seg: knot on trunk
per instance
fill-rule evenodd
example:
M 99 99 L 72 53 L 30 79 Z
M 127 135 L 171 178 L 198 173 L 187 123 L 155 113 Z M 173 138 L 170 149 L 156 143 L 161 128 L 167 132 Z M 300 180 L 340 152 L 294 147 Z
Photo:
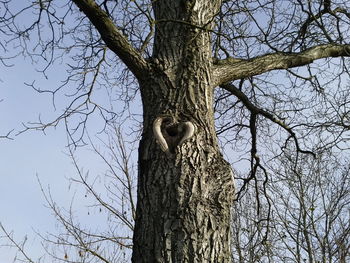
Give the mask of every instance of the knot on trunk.
M 153 125 L 153 132 L 154 136 L 162 151 L 163 151 L 169 154 L 174 152 L 175 148 L 183 143 L 187 140 L 192 137 L 195 131 L 195 127 L 193 123 L 189 121 L 183 122 L 176 122 L 174 118 L 167 116 L 159 117 L 154 120 Z

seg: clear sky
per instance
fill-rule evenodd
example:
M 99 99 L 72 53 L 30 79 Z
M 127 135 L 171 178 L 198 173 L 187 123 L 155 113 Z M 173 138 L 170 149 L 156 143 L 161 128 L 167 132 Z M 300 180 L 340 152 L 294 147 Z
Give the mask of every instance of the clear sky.
M 8 68 L 0 65 L 0 136 L 13 129 L 11 136 L 14 140 L 0 139 L 0 221 L 9 231 L 13 231 L 16 239 L 21 242 L 28 235 L 27 245 L 29 254 L 35 259 L 43 253 L 40 242 L 40 238 L 36 237 L 35 231 L 45 234 L 47 232 L 55 232 L 55 220 L 51 212 L 45 205 L 45 201 L 38 182 L 38 177 L 44 188 L 50 187 L 53 196 L 58 205 L 68 207 L 74 194 L 76 202 L 86 204 L 85 193 L 70 184 L 69 179 L 77 174 L 71 160 L 67 155 L 67 139 L 65 130 L 62 124 L 55 128 L 48 128 L 45 134 L 39 131 L 28 131 L 16 137 L 17 132 L 24 128 L 22 123 L 37 121 L 40 114 L 43 119 L 48 119 L 58 115 L 61 109 L 54 110 L 50 95 L 46 94 L 39 94 L 25 84 L 34 81 L 41 87 L 54 87 L 58 85 L 60 80 L 64 79 L 63 65 L 58 65 L 48 72 L 48 79 L 43 78 L 42 74 L 36 72 L 29 60 L 19 56 L 14 62 L 14 66 Z M 79 151 L 79 162 L 85 168 L 97 173 L 105 169 L 93 153 L 87 148 Z M 12 262 L 16 251 L 3 246 L 5 240 L 0 238 L 0 263 Z M 83 205 L 82 213 L 87 213 L 87 208 Z
M 44 205 L 44 199 L 37 180 L 37 175 L 45 186 L 50 185 L 57 199 L 63 203 L 67 202 L 68 184 L 64 177 L 69 177 L 73 170 L 68 157 L 64 154 L 66 141 L 66 137 L 62 127 L 49 130 L 46 135 L 40 132 L 32 131 L 15 136 L 22 127 L 21 122 L 36 121 L 41 113 L 46 113 L 53 110 L 48 95 L 40 95 L 24 84 L 40 78 L 40 74 L 36 73 L 30 62 L 18 57 L 12 68 L 0 67 L 0 97 L 1 101 L 0 106 L 0 133 L 4 134 L 11 130 L 15 129 L 11 135 L 15 140 L 0 140 L 0 222 L 10 231 L 14 231 L 15 236 L 20 242 L 27 234 L 30 238 L 27 245 L 30 245 L 33 237 L 33 230 L 48 231 L 54 227 L 54 220 L 50 212 Z M 14 250 L 10 250 L 6 247 L 0 247 L 0 262 L 12 262 Z M 37 256 L 39 243 L 36 239 L 36 243 L 30 250 Z M 50 79 L 46 83 L 46 85 L 55 81 Z M 0 240 L 0 244 L 4 244 L 4 240 Z

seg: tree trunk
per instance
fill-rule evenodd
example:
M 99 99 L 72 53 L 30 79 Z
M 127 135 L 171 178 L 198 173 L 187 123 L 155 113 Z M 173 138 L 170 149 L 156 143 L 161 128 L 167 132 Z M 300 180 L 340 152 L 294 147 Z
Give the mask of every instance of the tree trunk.
M 218 146 L 214 127 L 212 69 L 210 38 L 211 19 L 218 10 L 221 1 L 180 1 L 167 0 L 153 2 L 157 23 L 152 64 L 152 74 L 145 80 L 140 83 L 144 114 L 143 132 L 139 153 L 138 199 L 134 236 L 132 262 L 231 262 L 230 241 L 230 211 L 234 193 L 232 171 L 229 164 L 224 160 Z

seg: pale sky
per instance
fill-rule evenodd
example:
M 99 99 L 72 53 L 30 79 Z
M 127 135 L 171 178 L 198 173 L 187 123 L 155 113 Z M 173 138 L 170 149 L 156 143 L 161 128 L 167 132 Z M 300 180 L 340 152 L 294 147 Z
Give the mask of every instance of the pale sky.
M 29 131 L 15 137 L 16 133 L 23 128 L 22 123 L 38 120 L 39 115 L 44 119 L 52 118 L 60 113 L 60 108 L 55 111 L 52 105 L 50 95 L 44 94 L 39 94 L 23 83 L 30 83 L 35 80 L 39 87 L 56 87 L 64 77 L 62 69 L 65 65 L 55 67 L 49 72 L 47 80 L 39 73 L 34 70 L 29 60 L 20 57 L 14 61 L 15 66 L 8 68 L 0 65 L 0 116 L 0 134 L 3 135 L 14 128 L 11 137 L 15 140 L 0 139 L 0 221 L 9 231 L 13 231 L 16 239 L 21 242 L 28 235 L 27 245 L 29 254 L 35 259 L 44 253 L 41 247 L 40 240 L 34 232 L 37 231 L 43 234 L 47 232 L 55 232 L 55 220 L 50 210 L 45 207 L 45 201 L 38 182 L 38 176 L 44 188 L 50 187 L 53 197 L 59 205 L 68 208 L 74 194 L 76 203 L 82 202 L 82 213 L 87 213 L 85 194 L 69 183 L 69 178 L 73 177 L 76 173 L 71 160 L 67 155 L 67 141 L 65 129 L 62 124 L 55 128 L 48 128 L 45 135 L 39 131 Z M 84 167 L 85 171 L 89 169 L 96 173 L 103 172 L 104 167 L 89 148 L 80 150 L 78 157 L 80 164 Z M 0 238 L 0 263 L 12 262 L 16 251 L 2 246 L 6 241 Z M 65 100 L 62 96 L 58 98 L 58 104 L 60 99 Z M 96 223 L 96 219 L 92 220 Z
M 44 200 L 41 194 L 39 185 L 36 178 L 36 174 L 40 177 L 44 184 L 49 184 L 66 191 L 64 179 L 70 172 L 68 159 L 63 153 L 65 141 L 64 134 L 60 128 L 55 131 L 51 131 L 45 136 L 39 132 L 30 132 L 17 136 L 13 136 L 15 140 L 0 140 L 0 211 L 0 221 L 10 231 L 14 231 L 15 235 L 21 241 L 25 235 L 33 236 L 33 229 L 53 228 L 52 219 L 49 211 L 43 206 Z M 48 98 L 36 95 L 34 91 L 23 84 L 27 81 L 31 81 L 36 74 L 32 71 L 30 63 L 22 62 L 11 68 L 0 67 L 1 76 L 0 91 L 0 98 L 4 101 L 0 102 L 0 133 L 4 134 L 13 129 L 21 129 L 21 123 L 37 119 L 39 113 L 49 106 Z M 0 262 L 12 262 L 14 252 L 5 247 L 0 247 Z M 4 244 L 5 240 L 0 240 L 0 244 Z

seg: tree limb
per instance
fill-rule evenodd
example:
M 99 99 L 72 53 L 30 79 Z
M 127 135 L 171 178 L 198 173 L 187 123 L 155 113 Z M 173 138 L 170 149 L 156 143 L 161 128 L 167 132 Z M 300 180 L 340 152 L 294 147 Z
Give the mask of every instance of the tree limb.
M 280 69 L 287 69 L 307 65 L 318 59 L 331 57 L 350 56 L 350 45 L 325 44 L 312 47 L 301 52 L 295 53 L 288 53 L 282 52 L 272 53 L 245 60 L 229 58 L 224 60 L 217 61 L 214 65 L 213 76 L 214 74 L 214 85 L 217 86 L 235 80 L 245 78 L 249 76 L 258 75 L 270 71 Z
M 133 73 L 138 79 L 142 79 L 146 76 L 145 71 L 147 71 L 147 63 L 138 51 L 134 48 L 131 45 L 127 39 L 117 28 L 113 22 L 108 16 L 109 15 L 99 7 L 94 0 L 72 0 L 82 12 L 87 16 L 90 21 L 96 28 L 100 34 L 102 38 L 106 44 L 125 64 Z
M 289 133 L 288 141 L 291 137 L 294 140 L 295 146 L 298 152 L 300 152 L 306 154 L 310 154 L 314 156 L 315 157 L 314 153 L 310 151 L 301 149 L 298 141 L 297 136 L 291 127 L 290 127 L 284 122 L 272 114 L 254 105 L 244 93 L 232 84 L 224 84 L 220 86 L 220 87 L 228 91 L 239 99 L 251 113 L 253 115 L 260 115 L 268 119 L 274 123 L 275 123 L 285 130 L 285 131 Z M 254 139 L 254 137 L 256 132 L 255 124 L 256 126 L 255 119 L 253 117 L 254 129 L 251 127 L 252 138 Z M 252 156 L 256 154 L 256 149 L 253 151 L 252 149 Z M 256 147 L 254 142 L 253 146 L 253 150 Z M 251 125 L 252 127 L 252 122 Z

